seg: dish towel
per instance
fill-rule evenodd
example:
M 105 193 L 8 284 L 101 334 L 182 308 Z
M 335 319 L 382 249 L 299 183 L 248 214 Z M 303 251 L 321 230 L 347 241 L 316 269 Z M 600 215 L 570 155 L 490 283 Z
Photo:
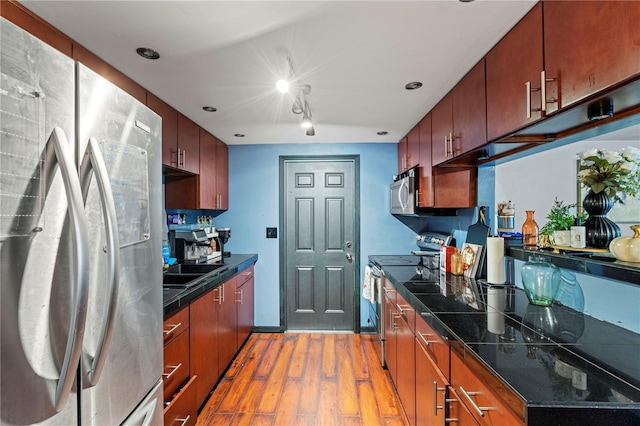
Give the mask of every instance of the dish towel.
M 374 285 L 372 274 L 372 269 L 368 264 L 365 268 L 365 271 L 362 292 L 362 297 L 374 304 L 375 301 L 375 295 L 373 287 Z

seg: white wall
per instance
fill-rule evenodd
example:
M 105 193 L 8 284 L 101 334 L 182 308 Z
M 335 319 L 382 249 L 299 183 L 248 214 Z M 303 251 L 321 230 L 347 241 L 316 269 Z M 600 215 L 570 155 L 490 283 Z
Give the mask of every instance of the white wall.
M 525 219 L 525 210 L 535 210 L 534 217 L 540 228 L 547 222 L 546 216 L 549 212 L 556 196 L 567 204 L 577 203 L 577 186 L 576 181 L 578 153 L 591 148 L 598 148 L 617 151 L 630 145 L 640 147 L 640 137 L 635 141 L 597 140 L 589 140 L 576 142 L 557 148 L 528 156 L 495 166 L 495 202 L 512 200 L 515 204 L 516 210 L 515 222 L 518 233 Z M 629 227 L 633 223 L 619 223 L 623 235 L 633 235 Z M 640 223 L 640 211 L 638 211 L 638 219 L 636 223 Z

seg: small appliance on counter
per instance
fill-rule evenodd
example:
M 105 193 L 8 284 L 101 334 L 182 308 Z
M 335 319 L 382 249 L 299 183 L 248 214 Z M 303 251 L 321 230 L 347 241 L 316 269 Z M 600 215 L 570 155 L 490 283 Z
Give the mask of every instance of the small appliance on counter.
M 440 268 L 440 247 L 455 246 L 455 242 L 451 236 L 449 235 L 432 232 L 427 232 L 416 235 L 416 240 L 419 250 L 412 251 L 412 254 L 420 257 L 420 261 L 418 264 L 418 268 L 423 267 L 433 270 Z
M 224 252 L 224 244 L 226 244 L 230 238 L 231 232 L 230 228 L 216 228 L 216 233 L 218 234 L 214 238 L 216 242 L 217 249 L 222 253 L 222 257 L 230 257 L 230 252 Z
M 195 229 L 191 230 L 171 230 L 169 234 L 169 241 L 172 249 L 173 257 L 177 258 L 179 263 L 199 263 L 220 260 L 222 256 L 221 251 L 214 251 L 211 245 L 211 241 L 204 229 Z

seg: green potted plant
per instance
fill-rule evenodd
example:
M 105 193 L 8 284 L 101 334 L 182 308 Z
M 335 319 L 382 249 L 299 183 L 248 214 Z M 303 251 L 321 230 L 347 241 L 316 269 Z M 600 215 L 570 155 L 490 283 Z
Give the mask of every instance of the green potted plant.
M 570 229 L 575 223 L 577 216 L 571 211 L 577 207 L 577 203 L 565 205 L 563 200 L 558 200 L 556 196 L 553 206 L 547 216 L 548 222 L 540 229 L 540 235 L 545 236 L 550 245 L 570 246 Z M 586 213 L 582 212 L 580 216 L 582 220 L 586 219 Z

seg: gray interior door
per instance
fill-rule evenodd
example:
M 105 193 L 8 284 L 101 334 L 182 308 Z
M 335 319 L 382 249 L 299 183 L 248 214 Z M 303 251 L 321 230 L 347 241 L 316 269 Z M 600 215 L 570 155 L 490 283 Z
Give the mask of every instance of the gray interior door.
M 358 261 L 357 250 L 357 177 L 358 157 L 335 157 L 331 158 L 281 158 L 281 220 L 283 229 L 281 267 L 285 330 L 354 330 L 357 298 L 355 285 Z

